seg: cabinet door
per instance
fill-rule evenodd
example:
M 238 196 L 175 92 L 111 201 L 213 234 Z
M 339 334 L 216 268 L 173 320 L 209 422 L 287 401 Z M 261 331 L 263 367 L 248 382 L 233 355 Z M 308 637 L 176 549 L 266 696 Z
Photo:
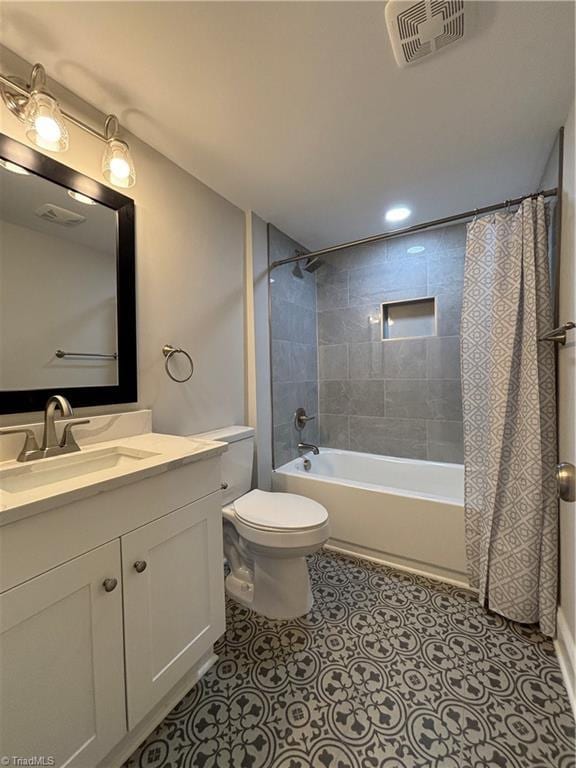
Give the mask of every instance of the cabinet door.
M 225 629 L 221 507 L 218 492 L 169 514 L 122 537 L 122 549 L 128 713 L 129 728 L 133 728 L 210 648 Z
M 53 759 L 55 766 L 90 768 L 98 763 L 126 733 L 123 650 L 120 542 L 116 540 L 62 565 L 0 595 L 0 756 L 42 756 Z M 107 592 L 103 585 L 104 579 L 117 579 L 117 587 Z

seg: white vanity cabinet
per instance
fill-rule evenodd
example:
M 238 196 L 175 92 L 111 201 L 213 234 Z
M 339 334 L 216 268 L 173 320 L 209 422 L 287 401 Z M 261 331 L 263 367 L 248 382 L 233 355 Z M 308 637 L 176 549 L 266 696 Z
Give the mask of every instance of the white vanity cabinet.
M 114 540 L 0 595 L 0 756 L 42 756 L 53 759 L 55 765 L 83 768 L 97 764 L 125 734 L 124 669 L 120 542 Z M 116 579 L 116 587 L 109 592 L 103 587 L 104 579 Z
M 128 723 L 132 728 L 161 700 L 182 677 L 211 647 L 214 641 L 224 630 L 224 597 L 222 587 L 222 527 L 220 509 L 215 507 L 215 498 L 211 496 L 186 506 L 121 538 L 122 552 L 124 597 Z
M 7 756 L 53 758 L 55 766 L 86 768 L 119 766 L 215 660 L 213 644 L 225 630 L 220 477 L 219 454 L 131 482 L 34 515 L 16 516 L 0 528 L 0 758 Z

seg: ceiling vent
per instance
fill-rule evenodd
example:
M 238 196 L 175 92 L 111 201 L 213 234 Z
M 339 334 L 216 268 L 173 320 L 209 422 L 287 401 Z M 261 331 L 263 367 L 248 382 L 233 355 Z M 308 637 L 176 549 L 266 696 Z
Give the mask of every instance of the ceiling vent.
M 465 37 L 469 32 L 471 3 L 463 0 L 421 0 L 417 2 L 402 0 L 389 0 L 385 9 L 386 22 L 396 62 L 401 67 L 416 63 Z
M 50 203 L 46 203 L 35 210 L 35 214 L 46 221 L 68 227 L 80 224 L 86 220 L 86 217 L 74 212 Z

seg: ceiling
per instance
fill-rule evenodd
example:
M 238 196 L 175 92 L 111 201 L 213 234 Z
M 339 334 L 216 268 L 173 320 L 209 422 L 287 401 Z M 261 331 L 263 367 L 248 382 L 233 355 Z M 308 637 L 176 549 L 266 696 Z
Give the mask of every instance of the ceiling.
M 319 247 L 389 229 L 382 219 L 386 208 L 400 202 L 412 207 L 411 224 L 535 191 L 557 131 L 567 114 L 574 92 L 574 5 L 570 2 L 474 2 L 474 28 L 471 37 L 412 67 L 397 69 L 387 35 L 382 2 L 2 2 L 2 42 L 25 59 L 42 61 L 51 76 L 104 112 L 115 112 L 128 129 L 237 205 L 254 211 L 309 247 Z
M 0 167 L 0 224 L 4 221 L 59 239 L 75 243 L 116 259 L 117 219 L 115 211 L 101 204 L 89 205 L 77 201 L 70 197 L 66 188 L 47 179 L 31 173 L 26 175 L 16 174 Z M 36 211 L 44 205 L 55 206 L 82 216 L 84 220 L 71 226 L 63 226 L 39 217 Z

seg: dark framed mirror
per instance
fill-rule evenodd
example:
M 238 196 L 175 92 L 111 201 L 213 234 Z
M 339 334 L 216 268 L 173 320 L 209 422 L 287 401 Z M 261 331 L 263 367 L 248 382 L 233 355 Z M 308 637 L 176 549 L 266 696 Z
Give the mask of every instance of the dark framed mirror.
M 74 407 L 137 402 L 137 361 L 135 271 L 135 221 L 133 200 L 106 186 L 29 147 L 0 134 L 0 414 L 43 410 L 49 396 L 56 393 L 64 395 Z

